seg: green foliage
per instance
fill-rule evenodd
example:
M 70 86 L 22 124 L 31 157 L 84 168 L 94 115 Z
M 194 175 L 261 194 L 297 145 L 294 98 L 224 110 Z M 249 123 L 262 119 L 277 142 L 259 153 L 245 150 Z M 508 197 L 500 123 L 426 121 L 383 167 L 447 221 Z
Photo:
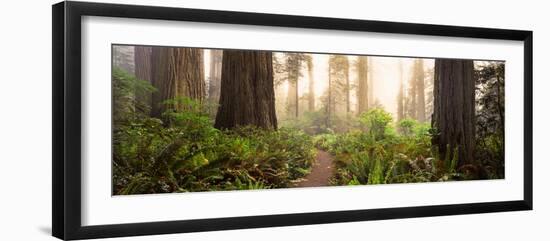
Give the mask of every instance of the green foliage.
M 387 135 L 387 130 L 392 130 L 388 128 L 392 121 L 392 117 L 391 114 L 385 111 L 381 108 L 374 108 L 365 113 L 361 114 L 359 121 L 367 130 L 369 134 L 377 140 L 383 139 Z
M 308 173 L 315 156 L 315 151 L 312 138 L 300 130 L 284 128 L 277 131 L 270 131 L 246 126 L 231 130 L 223 131 L 213 128 L 211 116 L 215 106 L 207 102 L 201 103 L 187 97 L 180 97 L 162 102 L 167 107 L 160 120 L 148 116 L 149 107 L 146 100 L 137 99 L 136 96 L 146 96 L 156 90 L 146 82 L 138 79 L 120 69 L 114 68 L 113 73 L 114 124 L 113 129 L 113 194 L 160 193 L 217 190 L 236 190 L 286 187 L 291 185 L 291 181 L 302 177 Z
M 327 124 L 327 114 L 323 111 L 315 111 L 311 112 L 307 111 L 299 118 L 294 118 L 285 120 L 281 123 L 281 127 L 282 126 L 293 129 L 298 129 L 303 131 L 308 134 L 312 135 L 324 133 L 329 133 L 332 131 Z
M 298 130 L 284 128 L 277 131 L 264 130 L 248 126 L 233 130 L 221 131 L 213 128 L 207 112 L 197 102 L 187 98 L 167 101 L 168 105 L 181 105 L 181 111 L 170 109 L 163 114 L 167 123 L 155 118 L 142 117 L 125 121 L 114 130 L 113 189 L 115 194 L 125 194 L 228 190 L 258 189 L 286 187 L 291 185 L 291 181 L 304 176 L 308 171 L 314 159 L 315 153 L 312 138 Z
M 391 134 L 393 129 L 386 120 L 391 119 L 381 111 L 373 111 L 362 117 L 365 124 L 369 124 L 364 131 L 355 131 L 339 134 L 330 134 L 320 135 L 314 138 L 316 145 L 327 150 L 335 156 L 337 170 L 333 181 L 335 185 L 383 184 L 394 183 L 426 182 L 435 181 L 460 180 L 469 178 L 461 172 L 461 168 L 457 167 L 458 159 L 458 150 L 447 150 L 445 157 L 439 158 L 436 150 L 432 150 L 431 139 L 432 130 L 428 124 L 422 124 L 412 120 L 406 119 L 397 124 L 399 132 Z M 377 127 L 375 133 L 371 132 L 373 125 Z M 384 126 L 384 132 L 381 131 Z
M 411 136 L 414 134 L 414 130 L 417 125 L 418 125 L 418 121 L 415 120 L 411 118 L 404 118 L 404 119 L 398 122 L 397 124 L 399 131 L 399 133 L 405 136 Z
M 504 177 L 503 155 L 504 151 L 502 120 L 499 112 L 503 106 L 485 103 L 480 111 L 483 119 L 476 124 L 477 163 L 458 166 L 458 148 L 447 147 L 441 156 L 431 141 L 434 132 L 429 124 L 406 118 L 396 123 L 392 121 L 392 116 L 381 107 L 372 109 L 356 117 L 327 116 L 325 111 L 306 112 L 299 118 L 282 123 L 283 128 L 275 131 L 246 126 L 224 131 L 213 128 L 212 117 L 216 104 L 180 97 L 165 101 L 166 110 L 161 119 L 148 117 L 149 107 L 145 98 L 135 98 L 149 95 L 156 90 L 146 81 L 140 80 L 116 67 L 113 71 L 114 122 L 113 127 L 113 194 L 161 193 L 222 190 L 242 190 L 293 187 L 293 182 L 308 174 L 316 154 L 316 148 L 329 152 L 334 158 L 336 170 L 330 182 L 335 185 L 356 185 L 460 180 Z M 495 75 L 504 74 L 498 65 L 492 65 L 477 73 L 485 79 L 479 84 L 485 86 L 480 101 L 485 102 L 501 94 L 497 87 L 503 85 Z
M 488 62 L 480 63 L 475 70 L 476 80 L 476 106 L 478 106 L 476 113 L 476 155 L 477 165 L 482 167 L 484 176 L 504 178 L 504 149 L 505 97 L 504 79 L 505 73 L 505 66 L 504 62 L 494 62 Z
M 143 99 L 136 98 L 136 96 L 146 96 L 156 91 L 156 89 L 147 81 L 138 79 L 134 76 L 128 73 L 122 69 L 114 66 L 112 74 L 113 100 L 113 110 L 115 124 L 135 115 L 140 115 L 149 111 L 151 106 Z
M 320 134 L 322 135 L 317 135 L 313 137 L 313 142 L 315 146 L 316 147 L 323 150 L 329 150 L 329 148 L 335 144 L 336 140 L 336 136 L 333 134 Z

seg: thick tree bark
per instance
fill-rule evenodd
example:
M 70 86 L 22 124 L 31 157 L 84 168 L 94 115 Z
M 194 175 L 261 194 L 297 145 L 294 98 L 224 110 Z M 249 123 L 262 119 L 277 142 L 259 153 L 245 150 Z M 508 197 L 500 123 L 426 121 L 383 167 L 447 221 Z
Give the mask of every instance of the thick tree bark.
M 417 115 L 416 117 L 419 122 L 424 122 L 426 121 L 426 117 L 425 94 L 424 72 L 424 68 L 423 59 L 419 59 L 415 60 L 415 67 L 416 89 L 416 93 L 417 97 L 416 104 L 416 111 Z
M 369 57 L 365 56 L 358 57 L 356 68 L 358 77 L 357 100 L 357 116 L 364 112 L 368 110 L 369 103 L 368 94 L 369 70 L 368 58 Z
M 150 82 L 151 82 L 152 77 L 151 64 L 151 56 L 152 48 L 150 47 L 139 46 L 135 46 L 134 54 L 135 68 L 135 74 L 136 78 Z
M 277 120 L 275 110 L 275 99 L 273 78 L 272 53 L 265 51 L 255 51 L 225 50 L 223 56 L 221 84 L 220 104 L 216 118 L 215 127 L 219 129 L 230 129 L 239 126 L 251 125 L 266 129 L 277 129 Z
M 474 69 L 473 60 L 468 60 L 436 59 L 435 64 L 434 95 L 434 111 L 432 119 L 432 126 L 436 129 L 437 133 L 433 138 L 432 142 L 439 148 L 440 156 L 444 157 L 448 149 L 452 152 L 457 148 L 459 157 L 458 166 L 472 163 L 474 159 L 475 137 L 475 90 Z
M 177 97 L 188 97 L 201 103 L 205 95 L 204 69 L 203 64 L 203 54 L 202 49 L 186 48 L 178 48 L 154 47 L 152 51 L 152 60 L 153 66 L 152 70 L 153 82 L 153 86 L 158 89 L 153 95 L 152 116 L 161 117 L 162 113 L 168 108 L 178 110 L 185 109 L 180 105 L 166 105 L 162 103 L 166 100 L 173 99 Z
M 308 111 L 313 112 L 311 111 L 315 111 L 315 87 L 313 71 L 313 61 L 310 55 L 310 58 L 307 60 L 308 76 L 309 81 L 308 86 L 309 90 L 308 97 Z
M 216 104 L 219 100 L 221 83 L 221 74 L 223 50 L 210 50 L 210 61 L 209 80 L 208 99 Z

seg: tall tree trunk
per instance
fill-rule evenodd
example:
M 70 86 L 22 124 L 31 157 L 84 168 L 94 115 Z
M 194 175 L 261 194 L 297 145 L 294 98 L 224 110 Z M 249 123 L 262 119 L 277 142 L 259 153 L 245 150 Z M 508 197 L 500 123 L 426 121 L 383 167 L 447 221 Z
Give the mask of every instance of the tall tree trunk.
M 415 70 L 416 86 L 416 90 L 417 98 L 416 105 L 417 120 L 422 123 L 426 121 L 426 112 L 425 97 L 424 68 L 423 59 L 419 59 L 415 60 Z
M 239 126 L 252 125 L 266 129 L 277 129 L 277 120 L 275 110 L 275 99 L 273 78 L 272 53 L 265 51 L 255 51 L 225 50 L 223 56 L 221 83 L 220 106 L 216 118 L 215 127 L 219 129 L 230 129 Z
M 415 75 L 416 73 L 416 60 L 414 60 L 412 70 L 412 76 L 409 81 L 408 100 L 407 111 L 407 116 L 414 119 L 417 119 L 417 109 L 416 111 L 417 105 L 417 87 L 416 80 L 417 80 Z
M 308 111 L 312 112 L 315 111 L 315 90 L 313 70 L 313 61 L 311 55 L 308 61 L 307 59 L 308 77 L 309 81 L 308 86 L 309 90 L 308 97 Z
M 437 130 L 438 134 L 434 136 L 432 142 L 439 148 L 440 156 L 444 157 L 448 149 L 452 152 L 458 148 L 459 161 L 458 166 L 472 163 L 474 159 L 475 135 L 475 90 L 474 69 L 473 60 L 468 60 L 436 59 L 435 64 L 434 95 L 434 111 L 432 119 L 432 126 Z
M 128 46 L 114 45 L 112 48 L 112 59 L 113 57 L 112 62 L 114 66 L 122 69 L 128 73 L 134 73 L 135 69 L 134 58 L 134 49 L 132 46 Z
M 496 75 L 497 101 L 497 107 L 499 116 L 499 120 L 502 134 L 504 134 L 505 119 L 504 114 L 504 102 L 502 98 L 502 96 L 504 96 L 501 92 L 505 90 L 501 90 L 501 84 L 502 86 L 504 85 L 500 83 L 503 81 L 498 69 L 495 73 Z
M 328 84 L 327 95 L 326 114 L 326 124 L 327 128 L 329 128 L 331 124 L 330 117 L 331 119 L 332 109 L 332 67 L 330 59 L 330 57 L 329 56 L 328 75 Z
M 346 117 L 350 117 L 349 116 L 351 112 L 351 85 L 349 75 L 349 64 L 348 59 L 349 58 L 345 57 L 346 64 L 346 68 L 342 71 L 344 71 L 344 75 L 346 87 L 345 91 L 346 95 L 345 99 L 346 103 Z
M 373 106 L 375 101 L 374 94 L 374 87 L 375 87 L 374 83 L 374 79 L 373 75 L 374 71 L 373 64 L 373 58 L 369 58 L 368 65 L 368 97 L 367 108 L 369 109 Z
M 397 98 L 397 120 L 398 122 L 402 120 L 404 117 L 404 87 L 403 68 L 403 64 L 401 60 L 400 60 L 399 64 L 399 68 L 400 82 L 399 90 Z
M 368 110 L 369 102 L 368 95 L 368 91 L 369 87 L 368 84 L 369 80 L 369 76 L 368 72 L 371 71 L 368 69 L 369 65 L 369 61 L 367 56 L 359 56 L 357 62 L 357 66 L 356 66 L 358 78 L 357 99 L 357 116 L 364 112 Z
M 142 80 L 152 83 L 152 68 L 151 55 L 152 49 L 151 47 L 135 46 L 134 49 L 134 59 L 135 67 L 134 69 L 136 78 Z M 135 93 L 137 101 L 151 106 L 152 97 L 152 93 Z M 150 110 L 141 110 L 149 114 Z
M 223 50 L 215 50 L 211 49 L 210 52 L 210 61 L 209 78 L 208 99 L 214 103 L 217 103 L 219 100 L 220 91 L 222 63 Z
M 297 78 L 294 78 L 293 74 L 289 71 L 288 76 L 287 104 L 288 108 L 288 116 L 291 117 L 298 117 L 298 97 Z
M 301 63 L 301 59 L 302 55 L 295 53 L 286 53 L 286 65 L 288 85 L 288 92 L 287 101 L 288 111 L 289 117 L 292 116 L 296 118 L 299 116 L 299 99 L 298 86 L 298 82 L 300 75 Z
M 162 103 L 166 100 L 173 99 L 177 97 L 187 97 L 202 102 L 205 94 L 205 87 L 202 49 L 186 48 L 153 47 L 152 52 L 152 58 L 153 68 L 152 66 L 153 85 L 159 90 L 153 94 L 152 116 L 161 117 L 162 113 L 168 108 L 172 109 L 181 110 L 185 107 L 181 105 L 166 105 Z

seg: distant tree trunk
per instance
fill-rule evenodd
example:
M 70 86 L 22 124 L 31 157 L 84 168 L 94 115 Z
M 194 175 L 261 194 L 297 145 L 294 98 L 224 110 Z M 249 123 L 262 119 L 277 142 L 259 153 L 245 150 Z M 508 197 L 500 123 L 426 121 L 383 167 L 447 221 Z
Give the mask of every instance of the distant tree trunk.
M 151 47 L 135 46 L 134 53 L 134 59 L 135 67 L 134 69 L 136 78 L 142 80 L 152 83 L 152 68 L 151 55 L 152 49 Z M 151 93 L 135 93 L 137 101 L 151 106 L 152 97 Z M 149 114 L 150 110 L 143 110 L 142 111 L 147 113 L 145 114 Z
M 435 59 L 435 66 L 434 93 L 434 111 L 432 119 L 432 126 L 437 130 L 438 134 L 434 136 L 432 142 L 439 148 L 440 156 L 443 157 L 448 149 L 452 152 L 458 147 L 459 162 L 458 166 L 472 163 L 474 159 L 475 135 L 475 90 L 474 69 L 473 60 Z
M 410 106 L 410 110 L 409 110 L 411 119 L 412 118 L 417 119 L 417 109 L 416 111 L 417 105 L 417 86 L 415 82 L 416 82 L 416 77 L 413 75 L 411 79 L 410 92 L 410 100 L 411 98 Z
M 359 56 L 357 62 L 356 66 L 358 78 L 357 99 L 357 116 L 364 112 L 368 110 L 369 102 L 368 96 L 368 92 L 369 86 L 368 87 L 369 77 L 369 73 L 370 69 L 368 69 L 369 65 L 368 56 Z
M 298 86 L 298 79 L 293 74 L 289 72 L 288 75 L 288 89 L 287 94 L 288 92 L 287 100 L 288 106 L 289 116 L 298 117 L 298 110 L 299 112 L 298 103 L 298 89 L 297 84 Z
M 223 50 L 210 50 L 210 61 L 209 80 L 208 99 L 216 104 L 219 100 L 220 93 L 221 75 L 222 62 Z
M 397 119 L 398 123 L 400 121 L 404 118 L 404 87 L 403 68 L 403 64 L 400 60 L 399 64 L 399 68 L 400 82 L 399 90 L 397 98 Z
M 294 103 L 295 107 L 295 117 L 298 118 L 299 116 L 299 97 L 298 82 L 298 78 L 296 81 L 296 86 L 294 94 L 295 96 L 295 105 Z
M 112 62 L 114 66 L 122 69 L 128 73 L 134 73 L 135 64 L 134 63 L 134 48 L 131 46 L 126 46 L 114 45 L 112 48 Z
M 374 82 L 373 71 L 374 73 L 373 63 L 373 59 L 369 58 L 368 65 L 368 97 L 367 108 L 369 109 L 373 106 L 375 101 L 374 94 L 374 86 L 375 88 Z
M 309 90 L 308 99 L 308 111 L 313 112 L 311 111 L 315 111 L 315 90 L 313 70 L 313 63 L 310 55 L 310 58 L 307 60 L 308 76 L 309 81 L 308 86 Z
M 273 77 L 273 66 L 272 53 L 267 51 L 255 51 L 225 50 L 223 56 L 221 83 L 220 105 L 214 126 L 219 129 L 230 129 L 239 126 L 252 125 L 266 129 L 277 129 L 277 120 L 275 110 L 275 99 Z
M 426 116 L 425 93 L 424 72 L 424 68 L 423 59 L 418 59 L 416 60 L 415 61 L 415 68 L 416 88 L 416 92 L 417 98 L 416 105 L 417 120 L 422 123 L 426 121 Z
M 434 70 L 433 65 L 432 65 L 427 72 L 425 84 L 426 96 L 426 122 L 431 122 L 431 118 L 433 113 L 434 95 L 433 96 L 434 76 Z
M 288 92 L 287 101 L 289 116 L 298 117 L 299 115 L 299 100 L 298 83 L 300 75 L 301 64 L 303 56 L 303 54 L 291 53 L 286 53 L 286 65 L 288 85 Z
M 154 47 L 152 50 L 152 58 L 153 68 L 152 66 L 153 86 L 158 89 L 153 95 L 152 116 L 161 117 L 162 113 L 168 108 L 172 108 L 178 110 L 182 110 L 184 106 L 178 105 L 164 105 L 163 101 L 180 97 L 187 97 L 202 102 L 205 94 L 204 69 L 203 66 L 203 54 L 201 49 L 185 48 Z
M 351 112 L 351 85 L 349 75 L 349 62 L 347 57 L 345 57 L 345 69 L 342 71 L 344 71 L 345 85 L 346 85 L 345 90 L 346 95 L 345 99 L 346 105 L 346 117 L 350 117 L 349 116 Z
M 500 93 L 505 90 L 501 90 L 501 85 L 504 86 L 501 83 L 503 80 L 498 70 L 496 72 L 495 70 L 496 78 L 496 83 L 497 95 L 496 93 L 497 99 L 497 105 L 499 117 L 499 120 L 502 134 L 504 134 L 505 119 L 504 114 L 504 101 L 502 100 L 502 96 L 504 96 L 504 95 Z
M 330 121 L 332 109 L 332 68 L 330 60 L 329 59 L 328 72 L 328 83 L 327 96 L 326 113 L 327 115 L 326 120 L 326 124 L 327 128 L 329 128 L 331 124 Z

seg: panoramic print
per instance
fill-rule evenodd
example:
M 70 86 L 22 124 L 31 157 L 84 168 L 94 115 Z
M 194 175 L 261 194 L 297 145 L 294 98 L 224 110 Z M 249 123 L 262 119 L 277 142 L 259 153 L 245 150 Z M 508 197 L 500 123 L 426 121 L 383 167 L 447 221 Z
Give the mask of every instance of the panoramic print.
M 435 182 L 498 179 L 504 178 L 504 82 L 505 61 L 402 57 L 223 49 L 150 46 L 112 45 L 112 195 L 311 187 Z

